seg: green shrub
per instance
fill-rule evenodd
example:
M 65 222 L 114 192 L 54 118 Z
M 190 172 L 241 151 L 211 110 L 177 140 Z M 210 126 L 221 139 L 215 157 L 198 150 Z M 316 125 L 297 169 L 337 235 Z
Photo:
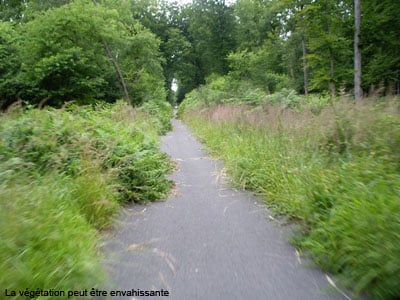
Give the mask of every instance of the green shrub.
M 118 173 L 119 191 L 124 199 L 136 202 L 141 202 L 154 201 L 158 199 L 166 197 L 169 190 L 172 185 L 171 181 L 165 179 L 165 174 L 172 171 L 172 164 L 166 162 L 168 161 L 166 155 L 154 151 L 148 150 L 123 159 L 119 162 L 117 167 Z
M 152 116 L 151 121 L 159 123 L 154 126 L 160 130 L 158 130 L 160 134 L 164 134 L 172 129 L 171 119 L 173 115 L 172 110 L 172 106 L 168 102 L 164 101 L 148 101 L 142 105 L 140 109 L 145 112 Z
M 207 84 L 199 87 L 186 95 L 184 101 L 179 105 L 178 116 L 181 116 L 184 112 L 195 108 L 200 109 L 206 107 L 211 107 L 216 105 L 229 103 L 238 104 L 246 104 L 255 106 L 262 103 L 265 99 L 265 92 L 259 88 L 255 88 L 253 84 L 247 81 L 238 81 L 229 76 L 222 76 L 212 75 L 207 78 Z
M 269 96 L 268 99 L 271 103 L 276 104 L 282 104 L 286 106 L 284 107 L 289 107 L 291 108 L 299 106 L 300 103 L 302 99 L 300 96 L 298 96 L 296 91 L 284 88 L 279 91 Z
M 305 102 L 304 109 L 309 110 L 314 114 L 316 115 L 320 114 L 323 109 L 332 101 L 330 97 L 330 96 L 322 94 L 310 94 L 305 100 Z
M 77 290 L 99 286 L 102 280 L 98 252 L 98 232 L 111 224 L 114 216 L 123 201 L 133 201 L 138 202 L 153 201 L 166 196 L 172 183 L 164 176 L 173 169 L 170 160 L 158 150 L 158 133 L 165 130 L 165 121 L 158 121 L 158 112 L 166 119 L 171 106 L 159 104 L 160 111 L 150 113 L 146 109 L 138 110 L 120 102 L 114 105 L 104 104 L 93 107 L 79 107 L 72 105 L 63 110 L 48 109 L 44 110 L 28 109 L 23 112 L 0 115 L 0 240 L 0 268 L 3 272 L 0 276 L 0 286 L 12 290 L 38 289 Z

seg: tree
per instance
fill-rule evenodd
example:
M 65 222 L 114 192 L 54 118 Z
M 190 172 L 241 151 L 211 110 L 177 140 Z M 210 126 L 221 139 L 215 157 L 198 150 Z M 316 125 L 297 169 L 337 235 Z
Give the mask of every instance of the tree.
M 283 63 L 284 45 L 283 41 L 271 33 L 268 39 L 264 41 L 263 45 L 251 51 L 240 51 L 232 53 L 228 56 L 231 70 L 229 74 L 232 78 L 236 80 L 249 82 L 254 86 L 270 93 L 274 92 L 280 88 L 288 88 L 293 87 L 293 84 L 285 73 L 285 68 Z
M 130 24 L 126 23 L 117 10 L 112 8 L 101 5 L 96 6 L 90 1 L 73 1 L 75 2 L 36 15 L 34 19 L 22 25 L 23 34 L 19 51 L 21 56 L 22 66 L 19 78 L 25 85 L 21 97 L 37 104 L 44 99 L 51 105 L 59 105 L 68 100 L 74 100 L 80 103 L 89 103 L 97 99 L 105 99 L 112 101 L 125 95 L 129 92 L 133 92 L 132 104 L 138 104 L 147 100 L 152 96 L 165 99 L 164 83 L 162 74 L 161 59 L 158 51 L 159 43 L 153 34 L 135 21 L 130 18 Z M 130 79 L 125 85 L 126 91 L 120 89 L 121 77 Z M 115 72 L 115 62 L 118 62 L 118 73 Z
M 233 6 L 237 25 L 236 28 L 236 42 L 238 50 L 251 50 L 261 46 L 271 32 L 275 31 L 280 25 L 276 15 L 279 13 L 280 6 L 277 1 L 255 0 L 238 0 Z
M 192 62 L 192 49 L 191 44 L 180 29 L 175 27 L 170 27 L 167 32 L 165 41 L 162 45 L 162 50 L 164 54 L 164 57 L 167 57 L 164 67 L 164 71 L 167 81 L 167 87 L 171 87 L 173 79 L 177 80 L 179 91 L 178 100 L 182 100 L 187 88 L 189 90 L 195 87 L 191 84 L 194 80 L 192 77 L 196 72 L 194 64 Z M 170 92 L 170 102 L 175 102 L 174 93 Z
M 161 41 L 160 48 L 165 61 L 164 68 L 164 74 L 167 88 L 171 87 L 172 79 L 176 79 L 178 83 L 178 101 L 182 100 L 185 94 L 194 88 L 204 83 L 207 76 L 213 73 L 224 74 L 228 73 L 228 63 L 225 56 L 235 49 L 234 42 L 234 23 L 233 9 L 225 4 L 223 0 L 202 0 L 194 1 L 192 5 L 180 6 L 175 3 L 170 3 L 160 0 L 141 0 L 133 2 L 133 15 L 138 19 L 148 28 L 159 37 Z
M 12 24 L 8 22 L 0 22 L 0 109 L 4 109 L 16 100 L 15 91 L 19 89 L 19 83 L 16 77 L 19 71 L 20 64 L 18 54 L 17 44 L 19 37 L 19 35 Z
M 281 0 L 281 14 L 280 20 L 282 24 L 283 31 L 287 44 L 290 48 L 286 49 L 289 53 L 287 55 L 292 57 L 291 61 L 296 64 L 301 63 L 301 73 L 302 78 L 301 80 L 302 88 L 298 89 L 306 95 L 308 94 L 309 73 L 308 56 L 308 27 L 306 21 L 310 6 L 310 0 L 298 0 L 294 1 L 286 0 Z M 294 81 L 300 81 L 296 72 L 298 66 L 290 66 L 290 72 L 294 77 Z M 300 57 L 297 56 L 301 53 Z
M 233 35 L 234 29 L 234 24 L 233 11 L 231 7 L 226 6 L 224 0 L 213 1 L 207 0 L 197 0 L 193 2 L 192 8 L 188 11 L 189 15 L 188 37 L 192 44 L 194 53 L 197 58 L 196 65 L 199 71 L 201 83 L 203 83 L 205 78 L 212 73 L 221 74 L 226 74 L 228 70 L 228 64 L 225 58 L 230 51 L 234 50 L 234 39 Z
M 364 90 L 371 88 L 372 93 L 374 90 L 374 86 L 381 86 L 381 92 L 386 92 L 388 94 L 395 93 L 400 94 L 400 20 L 397 13 L 400 9 L 400 2 L 391 0 L 367 0 L 363 1 L 361 30 L 362 44 L 361 42 L 363 67 L 362 68 L 362 86 Z
M 0 20 L 9 22 L 22 20 L 23 14 L 23 13 L 26 7 L 27 1 L 21 0 L 0 0 Z
M 175 94 L 171 89 L 172 82 L 176 76 L 189 76 L 190 71 L 188 68 L 186 72 L 180 72 L 187 63 L 187 51 L 190 45 L 183 33 L 184 26 L 182 20 L 182 7 L 175 3 L 162 0 L 139 0 L 137 1 L 132 1 L 131 11 L 133 19 L 138 20 L 147 28 L 151 30 L 160 40 L 160 51 L 163 58 L 163 72 L 165 80 L 165 85 L 168 90 L 168 98 L 170 102 L 175 101 Z
M 23 26 L 23 38 L 20 51 L 23 64 L 20 78 L 26 85 L 23 97 L 37 103 L 46 98 L 49 104 L 58 105 L 67 100 L 73 100 L 85 102 L 110 96 L 113 92 L 109 91 L 115 88 L 115 83 L 107 80 L 112 70 L 104 54 L 101 42 L 101 36 L 107 34 L 105 21 L 113 22 L 110 14 L 102 8 L 97 8 L 92 4 L 78 2 L 55 9 L 50 10 L 43 14 L 37 16 Z
M 163 75 L 163 66 L 164 61 L 159 50 L 160 42 L 151 31 L 143 27 L 140 23 L 136 22 L 129 25 L 129 35 L 125 36 L 125 47 L 120 47 L 121 65 L 122 71 L 128 82 L 128 89 L 134 104 L 140 104 L 152 100 L 166 100 L 165 83 L 165 79 Z
M 309 49 L 308 60 L 313 72 L 310 82 L 311 88 L 315 91 L 323 91 L 328 89 L 332 98 L 336 97 L 337 84 L 352 84 L 352 79 L 349 78 L 351 67 L 351 42 L 348 35 L 351 29 L 351 17 L 348 13 L 350 10 L 349 6 L 343 1 L 339 2 L 330 0 L 317 0 L 310 6 L 307 19 L 308 27 L 308 31 Z
M 354 23 L 355 27 L 354 34 L 354 95 L 356 100 L 358 100 L 362 97 L 361 80 L 361 76 L 362 72 L 361 67 L 361 59 L 360 40 L 361 18 L 361 5 L 360 0 L 354 0 Z
M 40 0 L 26 0 L 26 8 L 24 13 L 27 15 L 26 18 L 28 20 L 35 17 L 34 16 L 35 14 L 39 14 L 53 8 L 57 8 L 70 3 L 73 1 L 71 0 L 48 0 L 44 1 Z
M 117 55 L 115 58 L 112 53 L 110 48 L 105 38 L 104 37 L 100 37 L 103 47 L 104 50 L 106 55 L 112 63 L 117 76 L 122 88 L 126 102 L 130 105 L 131 101 L 125 80 L 120 68 L 119 65 Z M 93 0 L 93 2 L 96 6 L 98 5 L 96 1 L 97 0 Z

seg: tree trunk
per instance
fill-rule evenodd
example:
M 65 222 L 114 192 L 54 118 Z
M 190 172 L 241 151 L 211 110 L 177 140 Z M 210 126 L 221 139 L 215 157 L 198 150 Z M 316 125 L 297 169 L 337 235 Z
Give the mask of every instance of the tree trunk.
M 117 60 L 112 54 L 110 49 L 104 38 L 101 38 L 104 50 L 106 54 L 111 61 L 113 65 L 119 81 L 123 90 L 124 96 L 126 101 L 128 105 L 132 105 L 130 98 L 125 81 L 123 77 L 123 75 L 119 67 L 118 61 Z
M 127 88 L 127 86 L 120 68 L 118 62 L 117 58 L 115 58 L 112 54 L 110 49 L 106 41 L 102 36 L 101 40 L 106 56 L 109 58 L 113 65 L 117 76 L 122 88 L 124 95 L 124 97 L 128 105 L 132 105 L 130 97 Z M 94 5 L 98 5 L 96 1 L 97 0 L 93 0 Z
M 360 0 L 354 0 L 354 16 L 355 20 L 354 43 L 354 94 L 356 101 L 362 98 L 361 80 L 362 70 L 361 60 L 360 39 L 361 16 L 361 7 Z

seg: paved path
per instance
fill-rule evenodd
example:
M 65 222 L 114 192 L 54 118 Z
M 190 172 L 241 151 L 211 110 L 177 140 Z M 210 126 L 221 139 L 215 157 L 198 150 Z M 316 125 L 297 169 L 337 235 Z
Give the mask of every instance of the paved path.
M 288 244 L 289 229 L 268 219 L 268 211 L 249 194 L 228 188 L 224 182 L 220 163 L 207 157 L 201 145 L 181 122 L 174 120 L 174 130 L 163 138 L 162 150 L 169 154 L 177 163 L 177 170 L 171 177 L 176 183 L 176 192 L 166 201 L 143 206 L 132 206 L 123 211 L 120 225 L 111 238 L 106 248 L 107 263 L 117 290 L 139 289 L 144 290 L 161 289 L 168 290 L 172 295 L 167 299 L 186 300 L 202 299 L 206 300 L 263 299 L 342 299 L 340 295 L 331 288 L 324 274 L 318 270 L 309 268 L 302 258 L 298 257 L 294 248 Z M 133 299 L 156 299 L 149 297 L 136 297 Z

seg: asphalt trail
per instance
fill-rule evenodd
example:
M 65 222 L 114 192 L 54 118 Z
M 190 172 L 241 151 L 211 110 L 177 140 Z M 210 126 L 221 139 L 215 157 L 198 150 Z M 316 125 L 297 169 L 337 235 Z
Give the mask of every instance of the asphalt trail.
M 296 250 L 287 242 L 290 234 L 289 229 L 270 220 L 268 211 L 250 194 L 229 188 L 225 185 L 221 165 L 218 161 L 210 159 L 202 149 L 202 145 L 194 138 L 186 126 L 179 121 L 173 120 L 174 130 L 162 138 L 162 150 L 171 156 L 177 163 L 177 170 L 171 177 L 176 183 L 176 190 L 166 201 L 143 206 L 132 206 L 123 210 L 118 227 L 107 239 L 105 250 L 112 288 L 116 290 L 129 290 L 133 289 L 148 290 L 161 289 L 168 290 L 172 296 L 162 299 L 190 300 L 203 299 L 207 300 L 260 299 L 344 299 L 329 284 L 324 274 L 311 266 L 296 254 Z M 156 299 L 153 297 L 136 297 L 133 299 Z M 112 299 L 130 299 L 121 297 Z

